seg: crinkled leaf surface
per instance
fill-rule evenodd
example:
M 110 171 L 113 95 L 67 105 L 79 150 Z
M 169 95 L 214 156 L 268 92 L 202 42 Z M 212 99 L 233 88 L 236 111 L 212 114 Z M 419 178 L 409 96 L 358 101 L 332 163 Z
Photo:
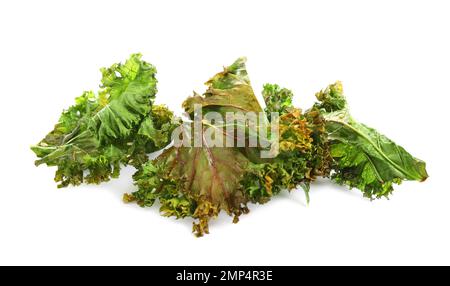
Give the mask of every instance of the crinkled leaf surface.
M 150 111 L 156 92 L 156 69 L 150 64 L 140 59 L 141 55 L 133 55 L 123 64 L 115 64 L 109 68 L 101 70 L 103 75 L 102 82 L 104 89 L 100 91 L 101 97 L 107 97 L 107 104 L 100 109 L 92 118 L 91 124 L 97 136 L 101 142 L 111 142 L 117 139 L 121 139 L 129 137 L 133 130 Z
M 235 215 L 236 219 L 242 213 L 247 212 L 246 204 L 248 200 L 241 188 L 240 181 L 246 168 L 248 161 L 243 154 L 233 148 L 226 148 L 208 147 L 204 141 L 204 147 L 172 147 L 166 150 L 155 160 L 144 165 L 142 169 L 135 174 L 134 178 L 139 190 L 131 195 L 125 195 L 125 201 L 135 200 L 142 206 L 151 206 L 156 199 L 160 200 L 162 213 L 167 216 L 174 216 L 178 218 L 190 216 L 199 220 L 193 225 L 193 231 L 200 236 L 209 232 L 208 221 L 212 218 L 216 217 L 222 209 L 230 215 Z
M 341 83 L 337 82 L 331 85 L 315 95 L 320 102 L 315 107 L 319 109 L 325 120 L 329 139 L 331 141 L 330 150 L 333 161 L 333 173 L 332 177 L 336 182 L 363 190 L 364 195 L 371 198 L 389 195 L 393 190 L 393 184 L 406 180 L 424 181 L 428 176 L 424 162 L 415 158 L 404 149 L 385 136 L 381 134 L 374 129 L 356 121 L 349 114 Z
M 81 96 L 77 98 L 75 104 L 63 112 L 54 129 L 40 142 L 31 148 L 39 158 L 35 165 L 45 164 L 58 167 L 55 177 L 55 181 L 59 182 L 59 188 L 70 184 L 77 185 L 85 181 L 89 183 L 99 183 L 118 176 L 121 163 L 132 163 L 139 164 L 146 161 L 146 153 L 169 142 L 170 135 L 164 134 L 158 134 L 153 138 L 157 131 L 149 134 L 143 131 L 139 133 L 147 136 L 137 136 L 141 123 L 150 120 L 164 120 L 170 125 L 170 119 L 158 119 L 162 113 L 158 109 L 165 109 L 167 113 L 164 118 L 173 114 L 164 107 L 154 107 L 155 112 L 152 112 L 152 104 L 156 91 L 156 69 L 151 65 L 141 60 L 141 55 L 135 53 L 123 64 L 114 64 L 110 68 L 102 69 L 102 88 L 97 95 L 92 92 L 86 92 Z M 163 124 L 159 124 L 157 128 L 162 128 Z
M 151 206 L 157 198 L 161 203 L 161 212 L 165 215 L 172 215 L 178 217 L 190 216 L 197 219 L 192 230 L 200 236 L 208 232 L 208 221 L 217 215 L 222 210 L 235 217 L 235 223 L 239 215 L 248 211 L 246 204 L 249 200 L 240 183 L 248 165 L 249 161 L 239 148 L 230 147 L 225 148 L 210 146 L 203 136 L 201 142 L 201 147 L 171 147 L 153 161 L 146 164 L 136 173 L 134 179 L 140 190 L 130 195 L 125 195 L 124 200 L 129 201 L 136 200 L 141 206 Z M 195 95 L 187 99 L 183 104 L 184 109 L 193 116 L 194 110 L 194 104 L 200 104 L 203 113 L 214 111 L 224 115 L 227 111 L 249 111 L 258 112 L 263 111 L 254 94 L 250 84 L 245 66 L 245 59 L 241 58 L 218 74 L 206 83 L 208 89 L 204 95 Z M 211 127 L 211 122 L 204 120 L 201 125 L 203 132 L 207 127 Z M 192 125 L 183 124 L 190 127 L 183 132 L 183 136 L 191 135 Z
M 217 74 L 205 83 L 209 89 L 202 95 L 195 95 L 187 99 L 183 104 L 183 106 L 190 115 L 194 112 L 194 104 L 200 104 L 204 113 L 211 111 L 215 111 L 225 115 L 226 112 L 259 112 L 263 111 L 255 95 L 250 83 L 245 64 L 247 58 L 238 58 L 231 66 L 225 67 L 223 72 Z
M 315 180 L 316 176 L 326 176 L 329 172 L 328 161 L 328 149 L 326 145 L 327 139 L 323 121 L 317 112 L 310 112 L 303 114 L 300 109 L 293 107 L 292 102 L 293 93 L 289 89 L 283 88 L 276 84 L 265 84 L 263 88 L 263 95 L 266 105 L 265 111 L 269 119 L 272 112 L 279 112 L 279 154 L 275 158 L 261 162 L 250 164 L 249 169 L 242 182 L 251 199 L 258 202 L 267 201 L 273 196 L 284 190 L 292 190 L 300 187 L 304 190 L 309 202 L 309 186 L 311 182 Z
M 271 119 L 271 112 L 277 112 L 281 115 L 287 113 L 293 107 L 292 102 L 293 95 L 292 91 L 286 88 L 283 88 L 276 84 L 265 84 L 263 87 L 263 93 L 262 91 L 263 96 L 266 106 L 265 111 L 268 118 Z

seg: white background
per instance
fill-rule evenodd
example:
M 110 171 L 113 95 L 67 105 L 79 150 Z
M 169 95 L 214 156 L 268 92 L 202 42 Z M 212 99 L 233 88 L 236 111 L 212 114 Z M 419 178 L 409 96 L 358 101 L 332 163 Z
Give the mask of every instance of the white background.
M 0 215 L 0 264 L 77 265 L 81 264 L 216 265 L 247 265 L 450 264 L 450 202 L 448 141 L 449 137 L 450 7 L 447 1 L 254 1 L 71 1 L 44 1 L 2 1 L 0 5 L 1 156 Z M 54 169 L 34 166 L 35 157 L 28 147 L 38 142 L 55 124 L 61 112 L 84 90 L 97 89 L 100 78 L 99 68 L 126 59 L 132 52 L 139 52 L 158 69 L 158 103 L 165 103 L 178 112 L 182 101 L 194 91 L 204 92 L 204 81 L 240 56 L 247 56 L 249 74 L 256 93 L 260 94 L 263 83 L 274 82 L 292 89 L 296 95 L 296 104 L 306 110 L 312 103 L 315 92 L 336 80 L 342 80 L 351 109 L 355 118 L 380 130 L 416 156 L 426 161 L 430 177 L 425 183 L 407 182 L 398 187 L 390 200 L 368 201 L 356 190 L 350 191 L 323 181 L 312 186 L 310 206 L 306 206 L 302 191 L 282 194 L 264 206 L 250 205 L 251 211 L 235 226 L 225 214 L 210 224 L 211 234 L 199 239 L 191 234 L 191 219 L 177 220 L 160 217 L 157 208 L 145 209 L 121 203 L 122 193 L 135 190 L 131 179 L 133 168 L 126 169 L 119 179 L 100 186 L 83 186 L 58 190 L 53 180 Z

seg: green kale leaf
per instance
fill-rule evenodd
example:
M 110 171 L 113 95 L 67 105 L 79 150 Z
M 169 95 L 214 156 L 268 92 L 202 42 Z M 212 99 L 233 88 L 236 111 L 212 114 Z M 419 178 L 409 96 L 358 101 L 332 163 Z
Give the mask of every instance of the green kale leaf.
M 271 118 L 271 112 L 279 112 L 279 152 L 277 157 L 260 162 L 250 164 L 249 169 L 244 178 L 243 185 L 253 202 L 264 202 L 284 190 L 293 190 L 301 187 L 305 192 L 308 203 L 309 197 L 310 183 L 314 181 L 317 176 L 327 176 L 329 172 L 329 154 L 327 143 L 328 142 L 323 121 L 319 113 L 315 112 L 302 113 L 300 109 L 293 107 L 292 102 L 293 93 L 288 89 L 282 88 L 276 84 L 265 84 L 263 88 L 263 95 L 266 105 L 265 111 L 268 118 Z
M 145 164 L 134 176 L 135 183 L 138 187 L 138 191 L 123 196 L 125 201 L 135 201 L 142 206 L 152 206 L 157 199 L 161 204 L 160 212 L 166 216 L 174 216 L 178 218 L 189 217 L 196 219 L 193 226 L 193 231 L 198 237 L 209 232 L 208 222 L 222 211 L 234 216 L 234 222 L 238 221 L 239 215 L 248 212 L 247 203 L 249 199 L 241 184 L 242 179 L 250 162 L 244 151 L 236 147 L 221 147 L 211 146 L 204 136 L 201 136 L 201 147 L 195 146 L 192 141 L 192 134 L 196 124 L 187 122 L 180 126 L 184 130 L 181 134 L 183 140 L 187 139 L 191 146 L 173 146 L 166 150 L 154 160 Z M 199 104 L 205 114 L 213 111 L 225 115 L 226 112 L 245 111 L 258 112 L 262 111 L 250 85 L 245 66 L 245 59 L 241 58 L 233 64 L 207 82 L 208 90 L 202 95 L 196 94 L 185 101 L 182 105 L 193 120 L 195 116 L 194 104 Z M 215 125 L 205 117 L 200 124 L 201 131 L 204 135 L 206 128 L 223 125 Z M 229 134 L 224 130 L 217 135 L 226 138 Z
M 361 190 L 367 198 L 379 198 L 391 194 L 393 190 L 393 184 L 399 184 L 404 180 L 425 181 L 428 176 L 424 162 L 412 156 L 402 147 L 396 144 L 391 140 L 374 129 L 356 121 L 351 116 L 348 109 L 347 102 L 343 94 L 342 86 L 339 81 L 316 94 L 317 99 L 321 102 L 315 104 L 313 109 L 319 110 L 326 123 L 326 128 L 330 142 L 330 153 L 332 157 L 332 178 L 336 183 L 347 185 L 351 188 L 355 187 Z
M 98 95 L 91 91 L 85 92 L 75 100 L 75 104 L 63 112 L 53 130 L 42 140 L 37 145 L 30 147 L 39 158 L 35 165 L 46 164 L 50 166 L 57 166 L 55 181 L 59 183 L 58 187 L 64 187 L 70 184 L 77 185 L 83 182 L 92 183 L 99 183 L 119 176 L 120 164 L 132 164 L 139 165 L 146 161 L 147 153 L 160 149 L 170 142 L 171 121 L 172 113 L 164 106 L 152 106 L 156 92 L 156 69 L 150 64 L 141 60 L 141 54 L 134 54 L 123 64 L 115 64 L 108 68 L 101 69 L 102 75 L 102 85 Z

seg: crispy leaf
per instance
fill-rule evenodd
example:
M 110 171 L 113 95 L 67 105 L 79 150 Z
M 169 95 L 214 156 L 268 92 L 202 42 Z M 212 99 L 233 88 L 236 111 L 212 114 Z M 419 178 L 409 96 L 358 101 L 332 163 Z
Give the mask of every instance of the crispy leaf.
M 131 201 L 135 200 L 142 206 L 151 206 L 157 198 L 161 204 L 161 212 L 165 215 L 180 217 L 191 216 L 198 221 L 194 223 L 193 231 L 199 236 L 209 232 L 208 221 L 216 216 L 222 210 L 233 216 L 236 223 L 240 214 L 248 212 L 246 204 L 249 200 L 240 183 L 249 163 L 248 159 L 238 147 L 222 148 L 209 146 L 203 135 L 201 142 L 201 147 L 172 147 L 163 152 L 161 156 L 143 166 L 134 176 L 135 182 L 139 188 L 137 192 L 124 196 L 124 201 Z M 200 104 L 204 113 L 214 111 L 224 114 L 229 111 L 249 111 L 258 112 L 262 110 L 252 90 L 245 67 L 245 59 L 241 58 L 218 74 L 206 83 L 208 90 L 202 95 L 195 95 L 187 99 L 183 104 L 184 109 L 193 116 L 194 110 L 194 104 Z M 185 122 L 182 136 L 192 139 L 192 125 Z M 212 123 L 204 119 L 200 127 L 204 133 L 206 128 L 211 127 Z
M 289 89 L 283 88 L 276 84 L 265 84 L 263 87 L 263 96 L 266 106 L 265 111 L 268 118 L 271 119 L 271 112 L 277 112 L 281 115 L 287 113 L 293 107 L 292 104 L 293 93 Z
M 332 178 L 338 183 L 361 189 L 365 196 L 372 198 L 386 196 L 392 192 L 394 183 L 398 184 L 404 180 L 412 180 L 423 181 L 428 177 L 424 162 L 411 156 L 406 150 L 372 128 L 358 122 L 351 117 L 348 110 L 341 83 L 337 82 L 316 94 L 317 99 L 321 102 L 314 107 L 320 110 L 326 122 L 326 128 L 329 135 L 331 154 L 333 158 L 333 173 Z
M 92 117 L 91 124 L 97 136 L 101 142 L 111 142 L 117 139 L 121 139 L 129 137 L 135 128 L 150 111 L 156 92 L 156 70 L 152 65 L 141 60 L 141 55 L 135 54 L 130 57 L 124 64 L 115 64 L 109 68 L 101 70 L 103 75 L 102 82 L 104 88 L 100 92 L 102 96 L 107 98 L 107 104 Z
M 152 133 L 148 133 L 148 121 L 158 120 L 170 124 L 169 118 L 173 114 L 163 107 L 151 107 L 156 91 L 155 67 L 141 60 L 141 55 L 135 54 L 123 64 L 115 64 L 106 69 L 102 69 L 102 88 L 98 95 L 87 91 L 77 98 L 75 104 L 63 112 L 54 129 L 40 142 L 31 148 L 40 159 L 36 160 L 36 165 L 45 164 L 58 167 L 55 177 L 55 182 L 60 182 L 59 187 L 63 187 L 70 184 L 77 185 L 85 181 L 89 183 L 99 183 L 119 175 L 120 164 L 129 162 L 142 163 L 146 161 L 146 153 L 157 150 L 168 144 L 170 128 L 159 123 Z M 164 118 L 158 118 L 161 114 L 161 108 L 168 111 Z M 142 121 L 144 126 L 137 136 Z
M 151 116 L 147 116 L 141 123 L 138 130 L 138 135 L 144 137 L 144 140 L 148 141 L 151 145 L 146 152 L 149 153 L 164 148 L 171 141 L 171 137 L 172 131 L 180 124 L 176 121 L 179 119 L 174 118 L 173 112 L 169 110 L 166 106 L 160 105 L 153 105 L 152 107 Z
M 131 197 L 143 206 L 151 206 L 158 197 L 161 203 L 161 212 L 167 216 L 172 215 L 178 218 L 188 216 L 198 219 L 193 228 L 196 234 L 200 236 L 204 233 L 208 233 L 208 220 L 217 216 L 221 209 L 229 214 L 237 216 L 246 211 L 245 205 L 247 200 L 240 187 L 240 180 L 244 172 L 248 160 L 237 149 L 210 147 L 204 145 L 204 147 L 172 147 L 166 150 L 155 160 L 144 165 L 142 170 L 137 173 L 134 178 L 139 188 Z
M 249 165 L 249 169 L 244 178 L 243 184 L 252 201 L 260 202 L 269 200 L 272 196 L 277 194 L 283 190 L 292 190 L 302 186 L 307 196 L 307 201 L 309 201 L 309 184 L 314 181 L 317 175 L 323 175 L 327 173 L 327 160 L 322 160 L 327 153 L 328 148 L 324 147 L 325 141 L 325 131 L 323 122 L 318 117 L 318 113 L 311 112 L 307 114 L 302 114 L 301 110 L 292 106 L 292 92 L 275 84 L 265 84 L 263 90 L 263 96 L 266 103 L 265 113 L 269 116 L 271 112 L 279 111 L 280 115 L 279 122 L 279 153 L 277 157 L 263 162 L 253 163 Z
M 192 97 L 190 97 L 182 104 L 186 111 L 191 115 L 194 111 L 194 104 L 200 104 L 204 113 L 211 111 L 215 111 L 224 115 L 227 112 L 261 112 L 262 109 L 254 93 L 250 83 L 245 65 L 246 58 L 239 58 L 230 67 L 225 67 L 223 72 L 216 74 L 215 76 L 205 83 L 209 89 L 202 96 L 197 94 Z

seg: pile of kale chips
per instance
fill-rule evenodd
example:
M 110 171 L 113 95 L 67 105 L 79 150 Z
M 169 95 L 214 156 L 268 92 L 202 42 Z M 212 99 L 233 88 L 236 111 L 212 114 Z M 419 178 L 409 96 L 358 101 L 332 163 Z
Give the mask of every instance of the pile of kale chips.
M 189 120 L 183 122 L 165 106 L 154 104 L 157 89 L 156 70 L 154 66 L 142 60 L 140 54 L 134 54 L 124 63 L 113 64 L 110 68 L 102 68 L 101 89 L 97 92 L 85 92 L 75 99 L 75 104 L 64 110 L 53 130 L 32 149 L 38 157 L 36 165 L 44 164 L 57 167 L 55 178 L 59 188 L 88 182 L 97 184 L 118 177 L 122 166 L 131 165 L 137 169 L 133 177 L 137 190 L 124 196 L 125 202 L 134 202 L 143 207 L 149 207 L 159 200 L 161 215 L 179 218 L 194 217 L 193 232 L 198 236 L 209 233 L 208 222 L 223 210 L 237 222 L 241 214 L 248 213 L 247 203 L 265 203 L 283 190 L 303 189 L 309 202 L 310 184 L 318 177 L 326 177 L 338 184 L 361 190 L 365 197 L 374 198 L 386 197 L 392 193 L 394 184 L 399 184 L 405 180 L 423 181 L 428 177 L 424 162 L 412 156 L 403 148 L 375 130 L 357 121 L 351 115 L 339 81 L 316 93 L 317 101 L 306 113 L 292 105 L 292 92 L 275 84 L 266 84 L 263 88 L 264 108 L 260 106 L 251 86 L 245 64 L 245 58 L 240 58 L 206 82 L 207 89 L 202 95 L 195 93 L 182 104 Z M 272 158 L 262 158 L 261 153 L 265 147 L 246 144 L 236 147 L 210 146 L 203 136 L 199 144 L 171 145 L 173 130 L 185 130 L 177 137 L 191 142 L 192 122 L 196 117 L 195 106 L 200 106 L 202 113 L 214 112 L 225 116 L 231 112 L 252 112 L 265 114 L 265 118 L 258 123 L 267 125 L 268 134 L 273 112 L 278 113 L 278 127 L 277 154 Z M 196 127 L 204 130 L 219 123 L 204 117 Z M 246 137 L 251 135 L 251 127 L 237 124 L 226 131 L 242 129 Z M 162 150 L 162 154 L 150 161 L 149 154 Z M 229 138 L 226 132 L 222 135 Z

